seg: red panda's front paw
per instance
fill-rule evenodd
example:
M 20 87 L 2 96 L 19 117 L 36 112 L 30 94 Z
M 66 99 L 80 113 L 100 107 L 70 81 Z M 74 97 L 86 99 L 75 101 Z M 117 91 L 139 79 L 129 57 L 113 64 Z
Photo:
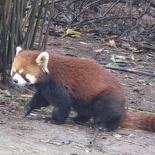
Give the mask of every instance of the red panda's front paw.
M 29 105 L 26 105 L 23 110 L 25 116 L 29 115 L 31 113 L 32 109 Z

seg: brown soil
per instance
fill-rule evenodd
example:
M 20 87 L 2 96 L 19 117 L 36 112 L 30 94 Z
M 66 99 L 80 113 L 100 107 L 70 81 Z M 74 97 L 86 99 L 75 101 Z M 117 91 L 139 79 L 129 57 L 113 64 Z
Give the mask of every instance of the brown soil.
M 61 125 L 57 125 L 49 123 L 44 123 L 43 118 L 50 113 L 52 107 L 44 108 L 40 110 L 32 112 L 30 116 L 26 117 L 23 117 L 22 109 L 24 105 L 28 100 L 32 94 L 27 88 L 20 88 L 10 84 L 8 88 L 1 85 L 0 94 L 0 154 L 5 155 L 78 155 L 84 155 L 86 154 L 95 155 L 155 155 L 154 143 L 155 141 L 155 133 L 147 131 L 131 129 L 119 129 L 113 132 L 99 132 L 94 142 L 91 146 L 89 142 L 93 140 L 98 130 L 89 123 L 83 125 L 68 123 Z M 116 48 L 108 46 L 104 40 L 100 38 L 94 39 L 83 36 L 79 38 L 73 38 L 69 37 L 63 38 L 59 37 L 50 37 L 47 49 L 49 52 L 65 54 L 71 54 L 76 56 L 89 57 L 95 59 L 100 62 L 111 61 L 110 59 L 113 54 L 121 55 L 130 57 L 134 57 L 134 59 L 125 59 L 127 67 L 134 67 L 140 69 L 149 69 L 154 70 L 155 65 L 154 61 L 155 59 L 155 55 L 145 50 L 140 49 L 136 50 L 131 47 L 127 49 L 121 44 L 116 41 Z M 117 71 L 111 70 L 120 80 L 125 90 L 127 107 L 131 110 L 132 109 L 154 113 L 155 109 L 155 88 L 154 90 L 155 81 L 154 77 L 126 72 Z M 96 51 L 100 49 L 101 53 Z

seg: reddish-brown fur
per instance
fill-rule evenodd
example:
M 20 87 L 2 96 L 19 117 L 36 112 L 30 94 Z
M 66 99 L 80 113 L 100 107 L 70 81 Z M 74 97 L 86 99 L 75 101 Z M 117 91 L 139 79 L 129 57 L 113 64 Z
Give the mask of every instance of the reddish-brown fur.
M 150 131 L 155 131 L 155 115 L 142 112 L 126 112 L 126 116 L 125 116 L 123 121 L 122 122 L 120 126 L 123 128 L 133 128 L 142 129 Z
M 53 54 L 49 54 L 49 58 L 48 69 L 50 73 L 49 77 L 51 81 L 54 79 L 59 82 L 59 84 L 63 86 L 71 96 L 75 96 L 75 89 L 78 96 L 86 101 L 96 97 L 98 94 L 106 92 L 112 92 L 116 96 L 124 110 L 120 125 L 121 127 L 125 128 L 129 127 L 133 128 L 137 128 L 146 130 L 155 131 L 155 115 L 145 114 L 147 113 L 133 112 L 125 112 L 125 100 L 123 88 L 117 79 L 113 74 L 91 59 L 77 58 L 66 56 L 62 56 Z M 44 80 L 43 74 L 41 70 L 35 61 L 37 57 L 40 53 L 37 51 L 22 51 L 15 59 L 13 65 L 16 69 L 24 69 L 25 73 L 33 74 L 40 81 Z M 115 109 L 114 104 L 110 109 Z M 18 59 L 18 63 L 15 63 L 16 59 Z

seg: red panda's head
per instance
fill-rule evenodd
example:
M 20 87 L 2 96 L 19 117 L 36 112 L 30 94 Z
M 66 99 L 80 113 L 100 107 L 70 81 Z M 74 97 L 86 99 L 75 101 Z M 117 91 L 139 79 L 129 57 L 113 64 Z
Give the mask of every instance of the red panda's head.
M 13 62 L 11 72 L 11 76 L 13 80 L 17 85 L 24 86 L 28 84 L 30 85 L 33 84 L 37 83 L 42 80 L 45 75 L 45 73 L 48 73 L 48 66 L 49 56 L 47 52 L 43 52 L 41 53 L 37 51 L 23 51 L 21 47 L 17 47 L 16 50 L 16 55 Z

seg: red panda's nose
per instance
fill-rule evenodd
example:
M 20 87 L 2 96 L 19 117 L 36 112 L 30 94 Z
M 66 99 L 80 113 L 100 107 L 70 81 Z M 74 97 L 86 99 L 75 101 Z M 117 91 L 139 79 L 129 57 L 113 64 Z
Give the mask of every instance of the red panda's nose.
M 18 80 L 16 79 L 12 80 L 15 82 L 13 83 L 18 83 Z

